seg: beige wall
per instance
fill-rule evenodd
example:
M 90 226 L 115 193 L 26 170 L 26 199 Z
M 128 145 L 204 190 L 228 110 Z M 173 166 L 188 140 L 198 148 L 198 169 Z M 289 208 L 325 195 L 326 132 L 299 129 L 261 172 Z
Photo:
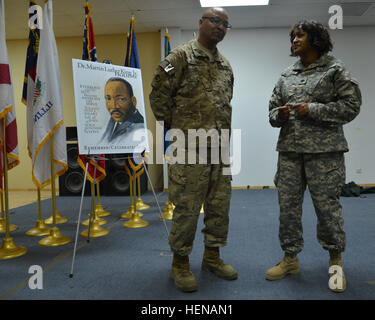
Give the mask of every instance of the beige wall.
M 26 107 L 21 101 L 27 45 L 29 40 L 8 40 L 7 43 L 10 62 L 12 70 L 12 75 L 16 104 L 20 164 L 9 172 L 9 189 L 36 189 L 31 179 L 31 161 L 28 155 L 27 150 L 26 117 Z M 62 88 L 65 126 L 75 126 L 76 124 L 72 71 L 72 58 L 81 58 L 83 41 L 82 37 L 56 38 L 58 48 Z M 155 135 L 155 119 L 150 108 L 148 97 L 151 89 L 151 84 L 153 73 L 160 59 L 160 33 L 140 33 L 136 35 L 137 41 L 138 51 L 142 74 L 147 123 L 149 129 Z M 124 65 L 126 46 L 126 35 L 104 35 L 106 36 L 95 36 L 98 59 L 99 63 L 104 59 L 112 60 L 112 63 L 116 65 Z M 150 165 L 150 173 L 152 181 L 157 189 L 162 188 L 162 167 L 159 165 Z

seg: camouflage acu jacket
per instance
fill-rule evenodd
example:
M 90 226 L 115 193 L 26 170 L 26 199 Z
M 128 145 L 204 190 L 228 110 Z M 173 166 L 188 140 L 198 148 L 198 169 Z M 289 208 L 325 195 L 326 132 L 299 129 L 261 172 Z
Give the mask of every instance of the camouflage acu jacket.
M 166 129 L 181 129 L 186 135 L 188 129 L 203 129 L 207 131 L 211 129 L 230 129 L 232 108 L 230 102 L 232 98 L 234 81 L 232 69 L 228 61 L 216 50 L 213 60 L 209 62 L 209 56 L 198 47 L 197 40 L 192 40 L 173 50 L 159 65 L 154 75 L 150 97 L 151 108 L 157 120 L 163 120 Z
M 269 122 L 274 127 L 281 127 L 277 147 L 277 151 L 304 153 L 313 153 L 343 151 L 348 151 L 348 147 L 343 130 L 343 125 L 354 119 L 359 113 L 362 100 L 358 83 L 349 73 L 341 61 L 330 55 L 323 55 L 320 59 L 305 68 L 299 60 L 283 72 L 274 89 L 269 104 Z M 303 117 L 299 117 L 292 108 L 289 119 L 283 120 L 278 118 L 278 107 L 288 104 L 292 105 L 301 102 L 308 102 L 309 113 Z

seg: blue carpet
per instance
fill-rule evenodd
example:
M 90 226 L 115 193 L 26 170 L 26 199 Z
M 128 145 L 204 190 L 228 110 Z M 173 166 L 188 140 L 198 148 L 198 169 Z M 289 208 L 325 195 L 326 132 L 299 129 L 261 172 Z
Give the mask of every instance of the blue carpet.
M 375 299 L 375 198 L 375 193 L 359 198 L 341 198 L 347 238 L 347 248 L 343 256 L 344 268 L 347 279 L 347 290 L 339 295 L 328 290 L 328 254 L 318 243 L 316 237 L 316 218 L 309 192 L 305 196 L 303 220 L 305 247 L 299 256 L 301 272 L 279 281 L 265 281 L 265 271 L 279 261 L 283 256 L 278 239 L 278 203 L 276 190 L 267 189 L 262 190 L 234 190 L 231 203 L 230 230 L 227 246 L 221 250 L 224 261 L 231 264 L 238 270 L 239 278 L 234 281 L 224 281 L 200 269 L 203 250 L 203 214 L 200 218 L 193 250 L 190 257 L 191 267 L 198 283 L 198 291 L 189 294 L 178 291 L 169 277 L 172 255 L 169 249 L 165 227 L 158 218 L 159 214 L 152 192 L 147 193 L 141 198 L 152 207 L 144 212 L 143 219 L 150 223 L 148 227 L 135 229 L 124 228 L 120 215 L 127 210 L 129 199 L 125 197 L 101 197 L 102 206 L 112 214 L 105 218 L 108 223 L 102 227 L 110 229 L 110 234 L 87 243 L 86 238 L 79 236 L 73 278 L 69 278 L 71 266 L 80 199 L 76 197 L 57 197 L 57 207 L 61 215 L 70 219 L 67 223 L 57 225 L 61 232 L 74 240 L 70 244 L 57 247 L 40 247 L 37 242 L 42 238 L 27 237 L 24 233 L 34 226 L 37 216 L 37 203 L 11 210 L 11 223 L 19 226 L 19 230 L 10 233 L 16 244 L 28 248 L 27 254 L 17 258 L 0 261 L 0 299 L 13 300 L 35 299 L 64 300 L 108 299 L 113 300 L 238 300 L 317 300 L 364 300 Z M 31 265 L 39 265 L 44 269 L 43 289 L 30 289 L 28 283 L 29 275 L 28 270 Z M 42 205 L 43 218 L 51 216 L 50 200 L 43 200 Z M 91 205 L 90 198 L 84 200 L 81 221 L 86 219 Z M 162 208 L 167 198 L 167 193 L 161 193 L 159 198 Z M 80 225 L 80 232 L 87 228 Z M 170 221 L 166 223 L 170 230 Z

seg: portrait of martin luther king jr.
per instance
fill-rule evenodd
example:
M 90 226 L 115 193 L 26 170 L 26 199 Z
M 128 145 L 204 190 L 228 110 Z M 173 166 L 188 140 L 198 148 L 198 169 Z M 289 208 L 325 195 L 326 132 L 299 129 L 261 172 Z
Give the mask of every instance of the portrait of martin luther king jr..
M 144 119 L 140 112 L 136 109 L 137 100 L 133 93 L 133 88 L 129 82 L 122 78 L 116 77 L 111 77 L 106 83 L 104 91 L 106 107 L 111 117 L 107 125 L 101 140 L 102 143 L 117 144 L 115 145 L 122 144 L 127 140 L 128 142 L 132 134 L 139 129 L 144 129 L 145 127 Z

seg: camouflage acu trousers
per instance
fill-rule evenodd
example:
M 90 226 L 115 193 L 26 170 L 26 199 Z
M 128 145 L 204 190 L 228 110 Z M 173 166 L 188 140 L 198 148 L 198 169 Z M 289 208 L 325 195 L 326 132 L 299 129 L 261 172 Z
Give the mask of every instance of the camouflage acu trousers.
M 342 152 L 323 153 L 315 154 L 308 154 L 288 152 L 279 152 L 278 167 L 275 179 L 275 185 L 277 185 L 280 208 L 280 215 L 279 236 L 281 247 L 285 252 L 295 254 L 299 253 L 303 248 L 302 221 L 301 223 L 304 192 L 308 185 L 317 217 L 317 238 L 322 247 L 327 250 L 333 250 L 341 252 L 345 250 L 346 238 L 343 228 L 344 222 L 342 216 L 342 208 L 339 201 L 341 189 L 345 182 L 345 169 L 344 156 Z
M 229 212 L 231 193 L 231 176 L 222 174 L 223 165 L 219 164 L 174 164 L 169 166 L 168 170 L 169 178 L 168 186 L 169 190 L 169 199 L 175 206 L 169 239 L 169 243 L 172 251 L 180 255 L 189 255 L 192 250 L 199 216 L 202 204 L 204 204 L 204 227 L 202 231 L 204 235 L 204 242 L 207 247 L 220 247 L 226 245 L 229 221 Z

